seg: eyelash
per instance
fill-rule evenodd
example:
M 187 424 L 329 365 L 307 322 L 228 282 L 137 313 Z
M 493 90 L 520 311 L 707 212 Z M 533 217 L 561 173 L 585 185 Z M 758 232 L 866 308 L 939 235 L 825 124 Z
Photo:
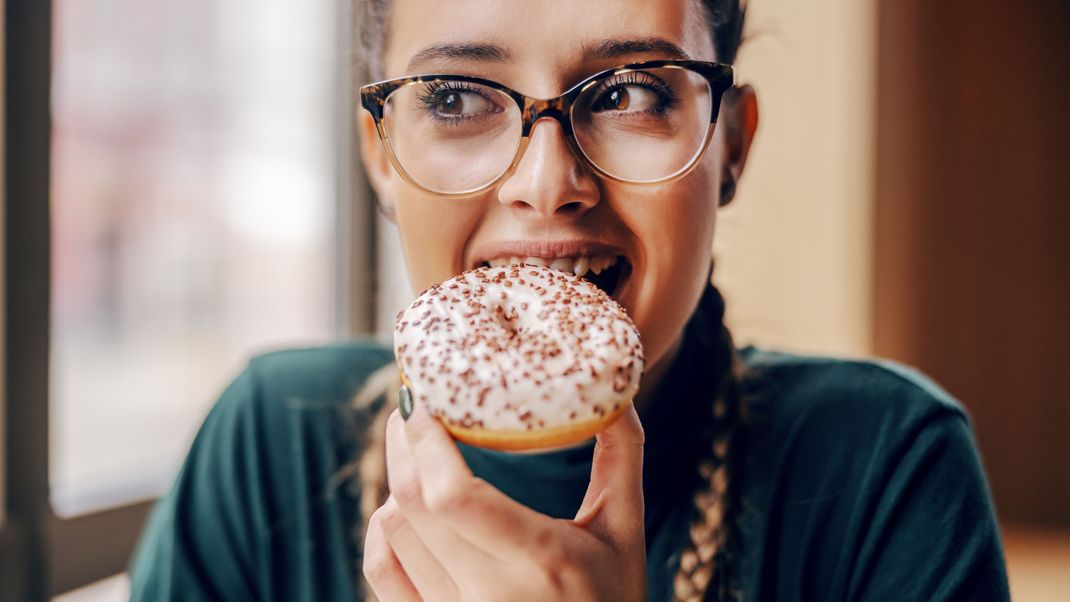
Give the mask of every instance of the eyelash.
M 647 89 L 655 93 L 659 99 L 660 105 L 656 111 L 660 113 L 670 109 L 677 104 L 678 98 L 671 86 L 662 80 L 644 72 L 633 71 L 617 76 L 599 83 L 596 99 L 600 99 L 602 95 L 617 88 L 621 88 L 633 85 Z
M 643 72 L 629 72 L 601 82 L 598 87 L 596 98 L 612 90 L 632 85 L 648 89 L 657 95 L 660 106 L 653 111 L 659 114 L 670 109 L 677 104 L 678 98 L 671 86 L 658 78 Z M 444 116 L 437 112 L 436 107 L 441 93 L 460 92 L 476 94 L 492 102 L 483 91 L 463 81 L 439 81 L 424 83 L 424 91 L 416 97 L 424 109 L 432 118 L 445 124 L 458 125 L 475 117 L 470 115 L 452 116 Z
M 452 116 L 444 116 L 437 112 L 436 108 L 439 97 L 443 92 L 462 92 L 475 94 L 493 102 L 484 92 L 463 81 L 439 81 L 424 83 L 424 91 L 418 95 L 417 99 L 425 110 L 433 119 L 449 125 L 456 125 L 474 118 L 470 115 Z

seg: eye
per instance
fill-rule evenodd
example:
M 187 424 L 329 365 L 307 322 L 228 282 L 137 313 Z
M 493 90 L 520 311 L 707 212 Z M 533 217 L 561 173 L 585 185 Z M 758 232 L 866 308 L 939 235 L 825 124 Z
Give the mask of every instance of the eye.
M 420 97 L 421 103 L 434 117 L 453 120 L 477 117 L 483 115 L 502 112 L 502 108 L 491 99 L 489 94 L 481 89 L 461 83 L 438 83 L 430 85 Z
M 486 111 L 490 109 L 490 102 L 476 94 L 453 91 L 437 94 L 436 110 L 443 115 L 458 116 L 467 113 L 477 113 Z
M 615 86 L 597 98 L 592 108 L 594 112 L 611 111 L 634 111 L 638 112 L 657 111 L 662 107 L 662 101 L 656 93 L 646 87 L 638 85 L 628 85 L 624 86 Z
M 602 81 L 591 90 L 591 99 L 587 105 L 589 112 L 609 117 L 633 118 L 646 117 L 663 117 L 676 105 L 678 99 L 673 85 L 667 79 L 646 71 L 631 71 L 613 75 Z

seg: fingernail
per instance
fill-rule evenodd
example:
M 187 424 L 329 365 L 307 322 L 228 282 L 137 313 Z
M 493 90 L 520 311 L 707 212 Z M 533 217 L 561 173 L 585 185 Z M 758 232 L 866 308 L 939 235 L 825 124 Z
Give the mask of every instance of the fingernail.
M 411 416 L 413 409 L 413 404 L 411 391 L 408 386 L 403 385 L 399 388 L 398 395 L 398 403 L 401 415 L 405 421 Z

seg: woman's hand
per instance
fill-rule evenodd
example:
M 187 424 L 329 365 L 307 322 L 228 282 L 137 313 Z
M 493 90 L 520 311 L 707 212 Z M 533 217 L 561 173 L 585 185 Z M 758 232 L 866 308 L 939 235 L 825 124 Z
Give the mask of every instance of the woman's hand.
M 446 430 L 418 403 L 407 423 L 396 410 L 388 420 L 386 445 L 390 499 L 371 516 L 364 544 L 363 575 L 382 601 L 497 600 L 646 600 L 646 577 L 642 481 L 643 431 L 633 407 L 598 435 L 590 485 L 575 520 L 553 519 L 523 506 L 472 474 Z

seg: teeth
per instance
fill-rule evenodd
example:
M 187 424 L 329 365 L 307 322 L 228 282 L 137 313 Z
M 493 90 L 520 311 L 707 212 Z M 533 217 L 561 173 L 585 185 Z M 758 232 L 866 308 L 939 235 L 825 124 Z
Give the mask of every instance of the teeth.
M 568 258 L 557 258 L 552 260 L 549 266 L 552 269 L 563 271 L 571 271 L 574 265 L 572 260 Z
M 575 275 L 582 277 L 587 273 L 591 259 L 586 257 L 581 257 L 576 260 L 573 268 Z
M 595 274 L 599 274 L 617 262 L 617 256 L 601 256 L 592 260 L 591 265 L 591 269 Z
M 584 277 L 588 272 L 598 275 L 618 262 L 617 256 L 570 257 L 557 258 L 550 260 L 538 257 L 520 257 L 512 256 L 489 259 L 486 263 L 493 267 L 499 267 L 508 265 L 525 264 L 540 266 L 546 266 L 556 270 L 573 272 L 577 276 Z

